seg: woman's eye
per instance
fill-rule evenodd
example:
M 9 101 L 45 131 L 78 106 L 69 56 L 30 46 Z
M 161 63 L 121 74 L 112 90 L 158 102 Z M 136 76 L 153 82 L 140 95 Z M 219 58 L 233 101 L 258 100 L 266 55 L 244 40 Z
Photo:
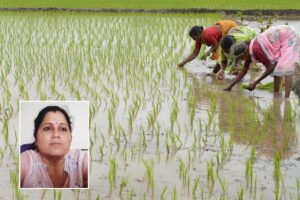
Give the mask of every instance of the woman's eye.
M 49 127 L 45 127 L 44 126 L 43 131 L 50 131 L 52 129 Z
M 63 132 L 67 132 L 68 130 L 68 129 L 64 127 L 61 129 Z

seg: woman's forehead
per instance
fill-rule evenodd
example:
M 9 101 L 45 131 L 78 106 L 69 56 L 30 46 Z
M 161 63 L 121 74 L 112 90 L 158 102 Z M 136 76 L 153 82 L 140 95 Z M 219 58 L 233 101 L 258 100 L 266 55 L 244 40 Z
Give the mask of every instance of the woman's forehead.
M 67 120 L 66 120 L 64 115 L 60 112 L 59 111 L 53 112 L 51 111 L 47 113 L 44 118 L 42 122 L 42 124 L 46 123 L 50 123 L 57 124 L 63 123 L 67 124 Z

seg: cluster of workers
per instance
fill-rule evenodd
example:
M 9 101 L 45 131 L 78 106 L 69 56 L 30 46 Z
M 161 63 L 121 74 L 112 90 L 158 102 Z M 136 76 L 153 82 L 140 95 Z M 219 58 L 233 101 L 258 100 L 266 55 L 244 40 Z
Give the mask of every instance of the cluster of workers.
M 213 25 L 205 29 L 201 26 L 193 26 L 189 32 L 190 37 L 195 41 L 195 47 L 193 52 L 178 65 L 182 67 L 187 63 L 198 57 L 202 44 L 211 47 L 204 55 L 205 58 L 210 55 L 210 59 L 217 61 L 212 73 L 219 79 L 224 79 L 224 71 L 228 65 L 235 67 L 243 61 L 244 63 L 242 68 L 238 73 L 236 77 L 229 86 L 228 86 L 223 90 L 230 91 L 234 85 L 238 83 L 246 74 L 251 63 L 261 62 L 267 69 L 254 81 L 247 86 L 245 88 L 251 91 L 254 90 L 257 84 L 266 77 L 272 73 L 274 77 L 274 93 L 279 93 L 282 77 L 284 77 L 285 87 L 285 98 L 289 97 L 292 85 L 293 76 L 295 71 L 295 67 L 299 56 L 300 40 L 299 36 L 292 26 L 286 25 L 272 26 L 261 33 L 257 33 L 255 29 L 245 26 L 238 26 L 233 20 L 222 20 Z

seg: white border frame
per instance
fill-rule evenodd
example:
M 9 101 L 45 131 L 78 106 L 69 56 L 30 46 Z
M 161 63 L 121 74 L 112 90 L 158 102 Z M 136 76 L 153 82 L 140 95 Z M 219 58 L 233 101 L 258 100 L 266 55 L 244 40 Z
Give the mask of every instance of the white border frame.
M 90 142 L 90 126 L 89 128 L 90 123 L 89 120 L 90 116 L 89 105 L 89 101 L 81 101 L 67 100 L 63 101 L 51 100 L 42 101 L 28 100 L 19 100 L 19 121 L 18 126 L 19 130 L 18 137 L 18 142 L 19 162 L 18 170 L 19 172 L 19 189 L 22 190 L 41 190 L 50 189 L 66 190 L 89 190 L 90 184 L 90 171 L 89 173 L 90 167 Z M 86 188 L 22 188 L 21 185 L 21 172 L 20 174 L 21 166 L 21 145 L 20 141 L 21 131 L 20 127 L 21 123 L 21 103 L 23 102 L 32 103 L 36 102 L 37 103 L 44 103 L 50 105 L 48 104 L 64 103 L 66 104 L 74 102 L 81 103 L 79 102 L 86 103 L 87 103 L 88 107 L 88 139 L 87 137 L 88 143 L 87 155 L 88 159 L 88 187 Z

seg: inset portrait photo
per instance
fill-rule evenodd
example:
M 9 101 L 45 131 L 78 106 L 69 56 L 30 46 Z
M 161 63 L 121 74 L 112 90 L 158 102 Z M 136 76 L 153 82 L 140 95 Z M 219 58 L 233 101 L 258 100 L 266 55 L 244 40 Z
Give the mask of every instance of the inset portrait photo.
M 19 132 L 20 156 L 19 160 L 20 188 L 73 188 L 88 188 L 89 172 L 88 174 L 89 164 L 89 105 L 88 101 L 20 101 L 19 108 Z

